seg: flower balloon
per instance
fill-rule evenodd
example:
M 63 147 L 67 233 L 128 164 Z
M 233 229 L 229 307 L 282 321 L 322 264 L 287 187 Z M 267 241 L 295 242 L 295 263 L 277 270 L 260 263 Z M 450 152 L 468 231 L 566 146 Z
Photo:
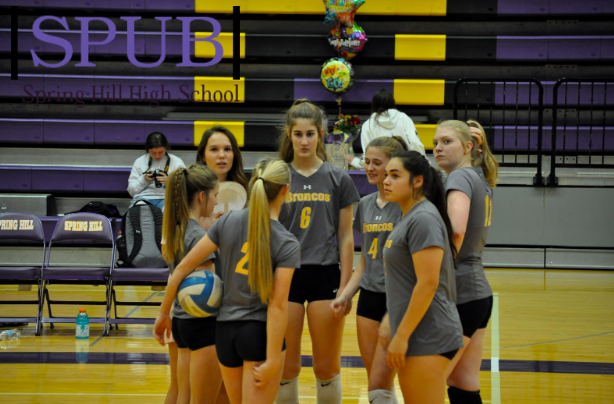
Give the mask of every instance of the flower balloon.
M 324 23 L 326 24 L 332 22 L 338 22 L 350 27 L 353 26 L 355 14 L 358 8 L 364 4 L 366 0 L 323 0 L 326 9 L 326 13 Z

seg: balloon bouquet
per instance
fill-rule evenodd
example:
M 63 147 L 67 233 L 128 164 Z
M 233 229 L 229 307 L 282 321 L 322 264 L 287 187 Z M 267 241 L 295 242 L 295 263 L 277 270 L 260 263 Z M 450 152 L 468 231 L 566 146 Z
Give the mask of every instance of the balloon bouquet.
M 328 91 L 338 95 L 337 102 L 339 106 L 339 119 L 336 123 L 331 140 L 338 134 L 342 136 L 341 141 L 332 143 L 349 144 L 348 152 L 352 154 L 351 147 L 358 135 L 358 131 L 347 133 L 343 131 L 344 116 L 341 111 L 341 96 L 351 88 L 354 82 L 354 70 L 348 61 L 361 51 L 368 40 L 364 30 L 354 20 L 357 9 L 364 4 L 366 0 L 323 0 L 326 10 L 324 23 L 336 22 L 335 26 L 328 35 L 329 44 L 337 51 L 338 57 L 329 59 L 323 64 L 321 72 L 321 82 Z M 333 156 L 338 153 L 332 152 Z

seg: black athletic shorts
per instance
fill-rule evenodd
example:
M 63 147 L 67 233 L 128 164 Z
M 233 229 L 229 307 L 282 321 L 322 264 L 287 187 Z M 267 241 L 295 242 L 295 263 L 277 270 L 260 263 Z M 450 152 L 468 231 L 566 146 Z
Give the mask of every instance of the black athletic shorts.
M 262 362 L 266 360 L 267 338 L 266 322 L 251 320 L 245 321 L 222 321 L 218 322 L 217 331 L 217 338 L 216 349 L 219 362 L 225 367 L 234 368 L 243 366 L 244 361 Z M 286 349 L 285 338 L 282 347 L 282 352 Z
M 458 310 L 463 329 L 463 335 L 467 337 L 471 338 L 478 329 L 486 328 L 492 313 L 493 296 L 457 305 Z
M 439 354 L 439 355 L 444 357 L 450 360 L 452 360 L 456 354 L 459 350 L 460 349 L 455 349 L 455 350 Z
M 216 317 L 211 317 L 188 319 L 181 319 L 174 317 L 172 319 L 172 334 L 178 348 L 188 348 L 193 351 L 213 345 L 215 345 L 216 339 Z
M 289 297 L 289 302 L 304 304 L 305 301 L 309 302 L 327 300 L 334 300 L 340 285 L 340 271 L 339 264 L 335 264 L 326 266 L 314 265 L 302 265 L 300 269 L 295 269 L 290 288 Z
M 357 316 L 363 317 L 380 322 L 386 313 L 387 312 L 386 303 L 386 294 L 384 293 L 374 292 L 361 288 L 357 306 Z

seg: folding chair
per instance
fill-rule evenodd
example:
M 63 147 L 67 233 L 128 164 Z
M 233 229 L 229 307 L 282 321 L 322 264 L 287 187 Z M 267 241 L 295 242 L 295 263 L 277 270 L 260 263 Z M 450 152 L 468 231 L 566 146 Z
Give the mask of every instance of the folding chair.
M 102 215 L 91 213 L 75 213 L 63 217 L 57 223 L 47 250 L 47 259 L 42 272 L 41 323 L 50 323 L 52 329 L 54 323 L 75 323 L 77 315 L 70 317 L 54 317 L 51 308 L 51 304 L 72 305 L 105 305 L 105 317 L 90 317 L 90 323 L 100 323 L 104 325 L 103 335 L 108 335 L 108 322 L 110 310 L 110 291 L 109 282 L 115 259 L 115 247 L 113 233 L 109 219 Z M 54 243 L 67 241 L 86 242 L 108 245 L 111 247 L 111 256 L 109 264 L 102 267 L 98 266 L 52 266 L 52 253 Z M 49 283 L 57 284 L 104 285 L 106 290 L 104 301 L 74 300 L 50 300 L 48 287 Z M 42 317 L 45 298 L 48 306 L 49 317 Z
M 17 263 L 14 265 L 4 262 L 0 265 L 0 284 L 17 285 L 38 285 L 38 300 L 1 300 L 0 304 L 5 305 L 37 305 L 37 315 L 33 317 L 26 317 L 12 316 L 0 317 L 0 323 L 36 323 L 36 335 L 40 335 L 41 327 L 40 309 L 42 295 L 41 278 L 41 272 L 44 265 L 46 248 L 42 224 L 38 217 L 24 213 L 2 213 L 0 217 L 0 241 L 3 245 L 7 244 L 12 247 L 23 246 L 29 244 L 42 245 L 42 255 L 41 264 L 21 266 Z M 20 257 L 18 261 L 30 261 L 25 257 Z

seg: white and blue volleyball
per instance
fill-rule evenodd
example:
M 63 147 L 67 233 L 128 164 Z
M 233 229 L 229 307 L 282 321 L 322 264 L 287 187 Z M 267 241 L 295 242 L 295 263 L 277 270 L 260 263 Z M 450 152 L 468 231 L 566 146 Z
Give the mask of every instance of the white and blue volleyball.
M 178 299 L 182 308 L 189 314 L 195 317 L 207 317 L 217 313 L 221 305 L 223 289 L 222 281 L 217 275 L 210 271 L 204 270 L 199 270 L 193 272 L 182 281 L 178 289 Z

